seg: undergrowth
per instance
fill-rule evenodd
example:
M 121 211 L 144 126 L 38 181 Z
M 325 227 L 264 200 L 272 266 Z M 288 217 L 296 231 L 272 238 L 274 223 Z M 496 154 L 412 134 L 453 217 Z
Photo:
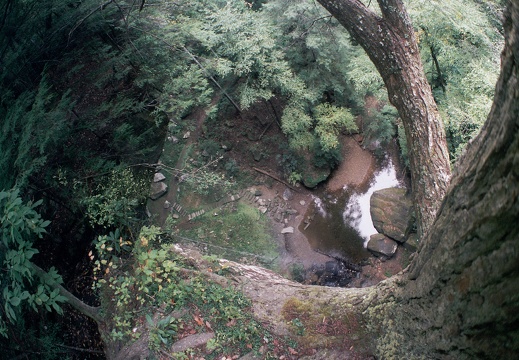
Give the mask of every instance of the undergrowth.
M 190 359 L 201 354 L 206 359 L 220 359 L 223 355 L 232 357 L 252 352 L 261 353 L 263 358 L 275 358 L 285 352 L 283 340 L 273 341 L 273 337 L 263 325 L 254 319 L 251 309 L 251 302 L 240 292 L 231 287 L 211 281 L 211 274 L 222 274 L 226 271 L 216 262 L 207 262 L 205 273 L 178 254 L 161 237 L 160 230 L 155 227 L 144 227 L 136 244 L 125 241 L 116 233 L 100 237 L 96 245 L 97 254 L 95 274 L 96 280 L 95 287 L 101 291 L 103 311 L 107 318 L 112 319 L 110 336 L 112 340 L 130 343 L 145 335 L 149 336 L 148 345 L 152 355 L 162 359 L 163 355 L 177 359 Z M 171 346 L 180 339 L 189 335 L 211 332 L 215 335 L 206 345 L 196 349 L 189 349 L 181 353 L 170 353 Z

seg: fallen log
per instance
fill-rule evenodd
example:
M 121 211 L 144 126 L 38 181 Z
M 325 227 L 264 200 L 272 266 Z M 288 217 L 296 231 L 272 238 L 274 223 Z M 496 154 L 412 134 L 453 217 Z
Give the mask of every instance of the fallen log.
M 298 190 L 288 183 L 269 173 L 268 172 L 255 167 L 252 167 L 254 170 L 267 176 L 285 185 L 295 192 L 299 192 L 299 190 Z

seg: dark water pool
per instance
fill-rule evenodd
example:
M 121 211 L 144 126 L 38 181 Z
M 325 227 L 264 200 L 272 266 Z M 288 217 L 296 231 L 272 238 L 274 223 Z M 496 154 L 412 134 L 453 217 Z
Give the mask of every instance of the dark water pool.
M 370 199 L 372 193 L 377 190 L 401 185 L 397 179 L 395 168 L 389 159 L 373 173 L 367 185 L 362 188 L 356 189 L 347 187 L 335 193 L 321 194 L 316 195 L 305 216 L 305 222 L 300 224 L 300 229 L 307 239 L 314 250 L 336 257 L 342 258 L 357 264 L 370 257 L 365 245 L 371 235 L 377 232 L 373 226 L 369 209 Z

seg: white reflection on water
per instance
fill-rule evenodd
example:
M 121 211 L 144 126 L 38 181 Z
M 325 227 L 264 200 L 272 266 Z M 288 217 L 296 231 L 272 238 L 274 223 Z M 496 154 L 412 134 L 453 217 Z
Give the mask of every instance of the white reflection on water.
M 396 171 L 393 164 L 390 159 L 388 165 L 375 174 L 368 190 L 364 193 L 355 193 L 350 196 L 349 200 L 346 204 L 343 214 L 343 220 L 345 224 L 357 229 L 364 241 L 364 246 L 366 248 L 370 235 L 377 233 L 377 232 L 373 225 L 370 212 L 370 199 L 373 192 L 382 189 L 392 187 L 396 187 L 400 185 L 399 181 L 397 180 Z
M 328 214 L 323 204 L 323 201 L 319 198 L 320 197 L 312 196 L 315 206 L 319 214 L 324 218 L 328 217 Z

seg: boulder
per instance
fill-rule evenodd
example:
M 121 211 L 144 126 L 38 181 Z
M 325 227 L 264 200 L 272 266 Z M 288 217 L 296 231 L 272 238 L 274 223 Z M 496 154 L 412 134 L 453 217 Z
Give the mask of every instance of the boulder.
M 370 211 L 374 227 L 379 232 L 399 242 L 405 242 L 414 224 L 414 218 L 412 202 L 410 197 L 406 195 L 406 189 L 400 188 L 388 188 L 376 191 L 372 195 L 370 201 Z
M 311 167 L 306 168 L 302 175 L 302 181 L 304 186 L 308 188 L 314 188 L 321 183 L 327 180 L 331 173 L 331 168 L 318 168 L 314 166 L 309 166 Z
M 284 201 L 289 201 L 293 199 L 293 194 L 291 190 L 287 188 L 284 191 L 282 196 Z
M 372 252 L 376 256 L 378 257 L 382 256 L 390 258 L 394 255 L 397 249 L 398 245 L 396 241 L 390 239 L 383 234 L 375 234 L 370 237 L 367 245 L 367 249 Z
M 163 173 L 158 172 L 154 174 L 154 177 L 153 182 L 158 182 L 162 181 L 166 179 L 165 175 L 161 174 Z
M 167 192 L 168 188 L 168 186 L 163 182 L 153 182 L 151 188 L 150 197 L 152 200 L 156 200 L 162 196 Z

